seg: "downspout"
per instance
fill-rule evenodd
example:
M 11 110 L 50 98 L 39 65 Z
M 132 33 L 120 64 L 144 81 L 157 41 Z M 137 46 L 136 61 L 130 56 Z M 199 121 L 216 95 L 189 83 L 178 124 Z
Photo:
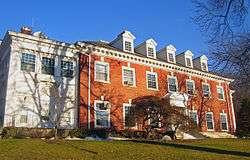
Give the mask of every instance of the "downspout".
M 226 85 L 227 90 L 226 88 L 227 96 L 227 108 L 229 113 L 230 123 L 230 129 L 233 129 L 234 131 L 234 127 L 232 127 L 232 116 L 233 116 L 231 112 L 231 109 L 229 105 L 231 104 L 232 106 L 231 101 L 229 103 L 230 95 L 230 89 L 228 85 L 230 84 Z
M 232 98 L 233 100 L 232 94 L 235 92 L 232 90 L 230 90 L 230 100 L 231 104 L 232 116 L 234 128 L 233 129 L 234 133 L 236 130 L 236 125 L 235 114 L 234 109 L 233 102 Z
M 91 92 L 90 91 L 91 83 L 90 85 L 91 81 L 91 55 L 89 54 L 88 69 L 88 129 L 90 129 L 90 121 L 91 117 L 90 112 L 91 114 L 90 109 L 90 104 L 91 106 L 90 102 L 90 98 Z

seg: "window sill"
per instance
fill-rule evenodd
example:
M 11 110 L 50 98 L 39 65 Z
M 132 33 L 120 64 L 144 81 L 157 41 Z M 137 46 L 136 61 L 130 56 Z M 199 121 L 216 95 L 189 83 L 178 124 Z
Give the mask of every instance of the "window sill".
M 137 86 L 135 85 L 127 85 L 123 84 L 123 86 L 128 87 L 135 88 Z
M 225 101 L 227 100 L 223 99 L 218 98 L 219 101 L 227 102 Z
M 110 81 L 106 81 L 100 80 L 95 79 L 94 81 L 96 82 L 100 82 L 103 83 L 110 84 Z
M 211 132 L 209 131 L 214 132 L 214 129 L 207 129 L 207 131 L 208 131 Z
M 156 88 L 147 88 L 148 90 L 155 91 L 159 91 L 159 89 L 158 88 L 154 89 Z

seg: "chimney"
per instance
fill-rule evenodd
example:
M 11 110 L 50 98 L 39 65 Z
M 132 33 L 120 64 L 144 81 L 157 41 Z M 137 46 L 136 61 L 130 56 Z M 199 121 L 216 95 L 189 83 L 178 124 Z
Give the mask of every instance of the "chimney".
M 28 27 L 25 26 L 21 28 L 21 33 L 31 35 L 32 33 L 32 29 L 29 27 Z

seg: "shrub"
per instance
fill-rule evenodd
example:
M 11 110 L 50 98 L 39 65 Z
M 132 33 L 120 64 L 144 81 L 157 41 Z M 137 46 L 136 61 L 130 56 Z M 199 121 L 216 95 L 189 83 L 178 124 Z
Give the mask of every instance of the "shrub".
M 83 138 L 87 137 L 89 133 L 87 132 L 89 131 L 85 130 L 77 128 L 78 129 L 74 129 L 70 131 L 69 130 L 69 135 L 71 138 L 75 137 L 79 138 Z
M 106 129 L 95 129 L 97 130 L 92 130 L 90 133 L 91 135 L 96 136 L 100 138 L 104 139 L 108 138 L 110 134 L 110 130 Z

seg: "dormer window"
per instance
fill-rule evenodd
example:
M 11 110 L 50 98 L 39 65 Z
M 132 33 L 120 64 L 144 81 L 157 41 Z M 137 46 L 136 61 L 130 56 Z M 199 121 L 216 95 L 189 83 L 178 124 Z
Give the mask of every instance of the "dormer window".
M 191 57 L 190 59 L 190 57 L 186 57 L 186 66 L 188 67 L 192 67 Z
M 132 48 L 131 42 L 125 41 L 125 50 L 131 52 Z
M 150 57 L 154 58 L 154 49 L 150 47 L 149 46 L 147 50 L 148 54 L 148 57 Z
M 201 68 L 203 71 L 207 71 L 207 66 L 206 62 L 202 62 L 201 64 Z
M 122 50 L 126 52 L 134 53 L 134 43 L 135 37 L 131 32 L 124 30 L 126 31 L 121 32 L 117 37 L 116 39 L 109 43 L 110 45 L 114 47 Z
M 174 54 L 172 53 L 168 53 L 168 61 L 174 63 L 175 63 L 174 58 Z
M 157 44 L 153 39 L 150 39 L 146 40 L 146 41 L 142 43 L 137 46 L 136 46 L 135 50 L 136 52 L 146 56 L 152 58 L 156 59 L 156 48 Z

